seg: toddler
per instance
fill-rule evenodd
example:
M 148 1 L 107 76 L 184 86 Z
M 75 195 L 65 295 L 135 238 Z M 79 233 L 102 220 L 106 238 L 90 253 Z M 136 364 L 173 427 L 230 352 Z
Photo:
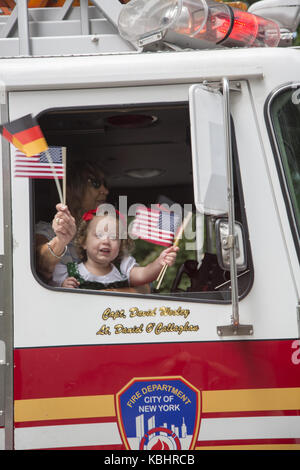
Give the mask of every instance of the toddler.
M 166 264 L 170 266 L 174 264 L 178 248 L 172 246 L 162 251 L 160 255 L 154 261 L 143 267 L 139 266 L 134 258 L 129 255 L 131 239 L 122 237 L 122 224 L 119 219 L 111 215 L 97 216 L 95 211 L 90 211 L 83 215 L 83 219 L 79 227 L 75 242 L 82 263 L 57 264 L 53 274 L 53 285 L 69 288 L 84 288 L 99 289 L 125 287 L 135 287 L 150 283 L 156 279 L 162 267 Z

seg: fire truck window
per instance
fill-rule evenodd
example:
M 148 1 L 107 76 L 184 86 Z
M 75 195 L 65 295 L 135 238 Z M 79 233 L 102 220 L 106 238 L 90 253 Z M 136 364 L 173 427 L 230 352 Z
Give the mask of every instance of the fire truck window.
M 282 165 L 288 190 L 289 197 L 294 215 L 299 237 L 300 233 L 300 163 L 299 159 L 300 151 L 300 87 L 289 89 L 278 95 L 273 101 L 271 105 L 271 117 L 281 158 Z
M 137 235 L 133 229 L 140 207 L 159 212 L 161 220 L 170 215 L 173 222 L 179 220 L 178 228 L 188 213 L 192 213 L 189 225 L 179 243 L 179 250 L 175 264 L 167 268 L 158 289 L 158 283 L 153 280 L 146 295 L 188 299 L 194 301 L 210 301 L 219 302 L 230 301 L 230 285 L 229 272 L 222 269 L 219 264 L 216 251 L 215 232 L 216 218 L 206 217 L 196 212 L 194 201 L 192 160 L 191 155 L 189 110 L 187 104 L 119 109 L 107 108 L 103 109 L 89 108 L 82 109 L 52 110 L 39 116 L 40 125 L 50 146 L 62 146 L 66 148 L 67 162 L 67 189 L 68 185 L 68 167 L 76 163 L 80 167 L 88 159 L 100 165 L 105 172 L 109 189 L 109 194 L 106 202 L 123 214 L 128 231 L 134 239 L 134 248 L 132 255 L 140 266 L 144 266 L 152 262 L 166 248 L 160 235 Z M 38 179 L 33 181 L 34 212 L 33 231 L 39 221 L 51 224 L 55 213 L 55 206 L 58 201 L 58 196 L 54 180 Z M 246 228 L 244 217 L 241 189 L 239 183 L 237 166 L 235 170 L 236 182 L 236 218 Z M 249 267 L 241 274 L 239 282 L 240 295 L 244 295 L 250 287 Z M 84 293 L 96 293 L 85 286 Z M 63 288 L 65 292 L 74 293 L 74 289 Z M 124 288 L 117 288 L 122 293 L 129 291 Z M 136 292 L 131 289 L 132 296 Z M 51 280 L 49 284 L 53 288 Z

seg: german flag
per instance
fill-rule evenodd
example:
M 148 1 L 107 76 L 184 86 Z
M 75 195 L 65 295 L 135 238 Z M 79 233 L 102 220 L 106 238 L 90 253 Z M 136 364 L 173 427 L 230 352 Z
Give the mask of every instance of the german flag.
M 0 133 L 12 144 L 16 147 L 28 157 L 35 155 L 47 150 L 48 146 L 43 134 L 35 118 L 30 114 L 29 114 L 16 120 L 7 123 L 0 127 Z

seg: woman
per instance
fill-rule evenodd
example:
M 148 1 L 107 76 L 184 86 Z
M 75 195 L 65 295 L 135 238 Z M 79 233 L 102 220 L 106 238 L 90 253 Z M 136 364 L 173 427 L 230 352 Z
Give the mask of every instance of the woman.
M 39 222 L 36 227 L 36 269 L 38 273 L 48 284 L 51 280 L 53 271 L 58 262 L 66 263 L 79 260 L 74 246 L 72 241 L 76 233 L 76 228 L 79 223 L 83 213 L 93 209 L 105 202 L 109 192 L 103 171 L 96 162 L 86 161 L 81 161 L 71 164 L 67 169 L 67 206 L 60 204 L 55 205 L 57 212 L 54 217 L 52 224 L 44 222 Z

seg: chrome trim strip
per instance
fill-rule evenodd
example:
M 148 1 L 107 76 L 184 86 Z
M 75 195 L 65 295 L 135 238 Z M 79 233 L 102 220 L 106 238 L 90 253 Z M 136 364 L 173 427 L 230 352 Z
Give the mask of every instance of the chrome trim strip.
M 5 344 L 5 363 L 1 367 L 5 368 L 3 376 L 4 378 L 4 410 L 5 450 L 12 450 L 14 445 L 14 429 L 13 376 L 13 289 L 12 236 L 12 201 L 11 194 L 10 144 L 2 137 L 2 175 L 3 219 L 4 255 L 1 258 L 3 274 L 2 281 L 2 286 L 4 295 L 1 304 L 3 314 L 1 315 L 0 329 L 1 339 Z M 0 122 L 3 123 L 9 119 L 8 100 L 7 92 L 4 89 L 2 102 L 0 105 Z

